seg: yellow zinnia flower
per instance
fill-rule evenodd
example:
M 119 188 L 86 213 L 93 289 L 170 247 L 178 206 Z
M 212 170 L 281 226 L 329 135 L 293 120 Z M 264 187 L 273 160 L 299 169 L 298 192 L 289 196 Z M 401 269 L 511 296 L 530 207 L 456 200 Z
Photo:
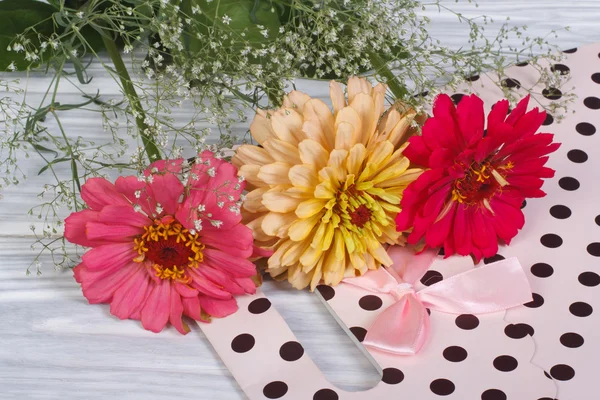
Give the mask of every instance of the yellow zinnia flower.
M 389 266 L 391 261 L 383 244 L 404 244 L 402 233 L 396 231 L 395 218 L 404 188 L 419 176 L 422 170 L 410 167 L 409 160 L 402 154 L 407 138 L 416 132 L 412 124 L 418 113 L 400 102 L 384 112 L 385 85 L 372 86 L 366 79 L 353 77 L 347 82 L 348 104 L 339 84 L 332 81 L 329 88 L 334 112 L 323 102 L 298 91 L 288 93 L 279 111 L 259 111 L 250 127 L 251 134 L 261 146 L 243 145 L 237 149 L 233 162 L 247 181 L 249 192 L 243 206 L 244 220 L 253 231 L 257 245 L 275 251 L 268 261 L 267 271 L 275 278 L 287 278 L 298 290 L 310 285 L 312 291 L 322 281 L 329 285 L 336 285 L 345 277 L 360 275 L 383 264 Z

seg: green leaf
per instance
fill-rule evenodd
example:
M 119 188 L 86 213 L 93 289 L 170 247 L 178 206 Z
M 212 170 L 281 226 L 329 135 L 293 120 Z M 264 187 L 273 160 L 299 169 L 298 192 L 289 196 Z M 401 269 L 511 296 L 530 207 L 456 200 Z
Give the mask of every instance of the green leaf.
M 37 151 L 42 152 L 50 153 L 54 154 L 54 157 L 58 157 L 58 152 L 55 152 L 57 151 L 45 147 L 39 144 L 35 143 L 30 143 Z
M 53 165 L 57 164 L 61 162 L 70 161 L 71 159 L 71 157 L 61 157 L 63 158 L 58 158 L 53 160 L 40 169 L 39 173 L 38 171 L 38 176 L 40 175 Z
M 236 49 L 241 49 L 247 46 L 259 48 L 270 43 L 279 33 L 280 22 L 278 12 L 272 12 L 271 2 L 267 0 L 213 0 L 209 2 L 205 0 L 183 0 L 181 9 L 186 15 L 194 20 L 198 33 L 207 36 L 213 35 L 215 31 L 222 32 L 231 32 L 236 42 L 231 46 Z M 189 51 L 194 53 L 207 44 L 196 37 L 196 31 L 185 36 L 184 41 Z M 194 6 L 200 8 L 201 13 L 193 15 L 192 10 Z M 268 34 L 264 35 L 265 29 Z
M 22 34 L 28 28 L 34 26 L 37 32 L 45 36 L 49 36 L 54 32 L 54 28 L 52 20 L 52 14 L 57 10 L 49 4 L 33 0 L 4 0 L 0 2 L 0 71 L 6 70 L 12 61 L 18 69 L 25 69 L 33 63 L 25 59 L 25 52 L 8 51 L 7 48 L 14 40 L 18 34 Z M 38 47 L 40 42 L 36 33 L 31 31 L 24 37 L 31 40 L 33 46 Z M 42 62 L 39 60 L 33 64 L 39 65 Z M 41 58 L 42 54 L 38 54 Z

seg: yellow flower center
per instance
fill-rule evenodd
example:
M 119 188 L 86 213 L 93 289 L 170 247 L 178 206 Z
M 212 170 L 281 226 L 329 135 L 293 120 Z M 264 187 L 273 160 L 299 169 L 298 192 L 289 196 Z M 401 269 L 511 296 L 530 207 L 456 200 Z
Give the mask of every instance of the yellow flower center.
M 134 258 L 134 262 L 142 262 L 147 260 L 152 262 L 155 275 L 161 279 L 169 279 L 187 283 L 192 280 L 186 273 L 187 268 L 196 268 L 203 260 L 203 250 L 205 246 L 199 241 L 198 234 L 191 233 L 171 217 L 166 217 L 160 220 L 155 220 L 153 225 L 144 227 L 144 233 L 134 239 L 134 248 L 139 255 Z
M 505 165 L 498 168 L 487 161 L 480 163 L 472 163 L 466 171 L 464 177 L 455 181 L 453 186 L 452 195 L 452 200 L 469 205 L 476 204 L 480 202 L 487 202 L 499 189 L 508 184 L 503 175 L 497 170 L 508 170 L 514 167 L 511 161 Z

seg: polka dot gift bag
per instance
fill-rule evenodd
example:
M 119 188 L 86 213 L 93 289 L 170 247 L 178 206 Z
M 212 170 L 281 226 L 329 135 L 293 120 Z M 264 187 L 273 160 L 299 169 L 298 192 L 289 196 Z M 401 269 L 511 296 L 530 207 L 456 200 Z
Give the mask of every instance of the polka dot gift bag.
M 262 293 L 238 299 L 240 310 L 233 316 L 202 325 L 202 329 L 249 398 L 254 399 L 382 399 L 399 398 L 434 399 L 440 398 L 497 400 L 516 399 L 593 399 L 595 354 L 600 350 L 600 340 L 595 333 L 596 289 L 600 284 L 597 268 L 600 263 L 600 191 L 596 174 L 600 169 L 600 148 L 596 131 L 600 121 L 600 45 L 566 51 L 563 62 L 547 65 L 550 70 L 562 75 L 577 97 L 560 123 L 558 115 L 537 113 L 539 132 L 552 132 L 561 146 L 553 148 L 545 166 L 556 171 L 555 175 L 538 171 L 544 180 L 545 197 L 535 195 L 541 187 L 526 181 L 522 187 L 531 189 L 529 200 L 520 202 L 517 208 L 524 214 L 524 222 L 515 224 L 519 234 L 506 240 L 491 254 L 483 233 L 471 238 L 473 257 L 461 256 L 457 246 L 444 256 L 431 248 L 414 257 L 428 257 L 427 270 L 409 284 L 399 283 L 394 291 L 378 291 L 360 282 L 372 272 L 370 263 L 384 264 L 390 271 L 392 263 L 373 246 L 374 251 L 355 264 L 357 269 L 365 268 L 356 279 L 338 275 L 325 265 L 317 264 L 313 272 L 294 269 L 294 264 L 280 255 L 267 267 L 273 276 L 281 274 L 297 287 L 312 286 L 331 312 L 357 344 L 365 348 L 382 374 L 382 381 L 369 391 L 350 392 L 337 388 L 326 380 L 268 299 Z M 399 336 L 387 335 L 378 323 L 405 293 L 436 293 L 473 272 L 487 268 L 509 268 L 519 276 L 513 287 L 507 289 L 501 281 L 482 292 L 492 294 L 500 288 L 512 297 L 522 290 L 529 290 L 528 300 L 518 302 L 504 311 L 459 314 L 426 307 L 428 334 L 424 337 L 416 335 L 407 354 L 394 354 L 406 341 L 394 342 Z M 242 162 L 249 183 L 268 195 L 265 202 L 250 203 L 256 213 L 249 223 L 263 227 L 254 238 L 267 244 L 272 233 L 282 241 L 303 238 L 302 226 L 294 226 L 289 236 L 282 235 L 270 212 L 286 213 L 298 204 L 272 188 L 289 182 L 276 182 L 282 175 L 278 171 Z M 468 99 L 467 90 L 475 92 L 484 101 L 487 116 L 490 106 L 505 97 L 502 89 L 524 98 L 521 87 L 535 87 L 538 71 L 524 63 L 506 71 L 511 78 L 503 88 L 496 87 L 487 76 L 475 77 L 450 98 L 455 104 Z M 467 169 L 474 179 L 451 189 L 455 203 L 479 201 L 493 209 L 491 197 L 475 198 L 471 183 L 489 184 L 494 170 L 502 176 L 492 178 L 507 192 L 502 180 L 510 174 L 500 169 L 506 165 L 491 162 Z M 567 93 L 566 86 L 533 94 L 528 106 L 529 111 L 537 103 L 548 105 Z M 346 220 L 358 226 L 372 216 L 358 202 L 354 207 L 348 206 Z M 301 99 L 292 99 L 303 104 L 297 112 L 324 118 L 316 105 Z M 404 185 L 415 180 L 420 171 L 409 170 L 420 163 L 413 162 L 399 173 Z M 279 134 L 295 114 L 285 112 L 271 121 Z M 309 220 L 317 208 L 328 206 L 317 199 L 298 215 Z M 263 142 L 268 155 L 288 151 L 284 144 Z M 333 92 L 333 108 L 339 110 L 346 106 L 345 99 Z M 309 245 L 297 251 L 308 260 L 312 255 Z M 359 240 L 350 232 L 345 246 L 353 246 Z M 390 152 L 406 143 L 405 138 L 397 138 Z M 505 114 L 525 112 L 507 104 Z M 309 171 L 297 177 L 308 185 L 311 175 Z M 447 252 L 452 242 L 437 242 Z M 388 319 L 390 330 L 403 328 Z M 516 175 L 519 166 L 515 163 L 509 166 Z M 289 246 L 284 253 L 293 254 L 295 249 Z M 286 171 L 289 177 L 302 170 Z M 287 228 L 298 218 L 289 218 Z M 386 188 L 382 196 L 395 191 Z M 399 278 L 392 273 L 387 279 Z M 318 240 L 329 240 L 325 234 Z

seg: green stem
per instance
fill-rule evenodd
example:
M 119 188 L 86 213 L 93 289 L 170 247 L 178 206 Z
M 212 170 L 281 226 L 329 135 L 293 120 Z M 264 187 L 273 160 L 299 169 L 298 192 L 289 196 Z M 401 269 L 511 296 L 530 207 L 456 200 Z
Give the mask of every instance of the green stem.
M 105 47 L 114 65 L 122 85 L 124 91 L 128 99 L 135 114 L 136 124 L 145 150 L 150 162 L 156 161 L 161 159 L 160 151 L 155 144 L 147 134 L 148 126 L 145 121 L 146 117 L 140 101 L 127 69 L 125 65 L 118 49 L 114 41 L 109 38 L 105 35 L 101 35 Z
M 386 83 L 393 94 L 395 96 L 396 100 L 400 100 L 406 97 L 409 93 L 405 86 L 401 83 L 388 67 L 386 62 L 376 53 L 372 52 L 370 56 L 371 61 L 376 71 L 382 75 L 386 79 Z

